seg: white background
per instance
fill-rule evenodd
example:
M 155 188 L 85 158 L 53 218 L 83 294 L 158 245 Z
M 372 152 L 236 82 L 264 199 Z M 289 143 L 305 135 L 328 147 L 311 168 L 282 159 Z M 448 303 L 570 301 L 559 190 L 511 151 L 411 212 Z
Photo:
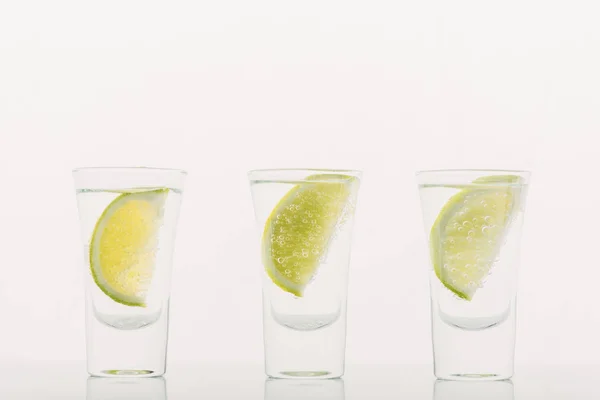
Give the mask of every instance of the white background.
M 513 168 L 533 170 L 526 215 L 520 285 L 517 362 L 523 364 L 593 364 L 600 356 L 600 310 L 597 306 L 599 283 L 597 181 L 600 161 L 597 137 L 600 127 L 600 27 L 593 1 L 312 1 L 200 1 L 155 3 L 150 1 L 5 1 L 0 2 L 0 243 L 0 360 L 76 360 L 85 359 L 82 255 L 71 169 L 80 166 L 152 166 L 182 168 L 189 171 L 178 237 L 173 285 L 170 360 L 255 363 L 262 362 L 260 288 L 247 169 L 275 167 L 356 168 L 364 171 L 357 215 L 351 275 L 347 358 L 349 363 L 430 363 L 431 357 L 426 251 L 414 174 L 420 168 Z

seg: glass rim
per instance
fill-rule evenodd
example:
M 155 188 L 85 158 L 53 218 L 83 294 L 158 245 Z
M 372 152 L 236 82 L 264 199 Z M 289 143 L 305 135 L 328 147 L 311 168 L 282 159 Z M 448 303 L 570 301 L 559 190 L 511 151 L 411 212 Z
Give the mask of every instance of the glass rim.
M 253 175 L 262 174 L 288 172 L 292 173 L 297 172 L 314 172 L 337 173 L 344 173 L 354 175 L 362 175 L 362 171 L 353 169 L 339 169 L 317 168 L 267 168 L 265 169 L 256 169 L 250 170 L 246 173 L 249 177 Z
M 530 175 L 531 171 L 527 170 L 505 169 L 432 169 L 430 170 L 420 170 L 414 173 L 417 176 L 431 174 L 456 173 L 492 173 L 496 174 L 503 173 L 508 173 L 522 175 Z
M 101 166 L 99 167 L 80 167 L 72 169 L 73 174 L 84 172 L 116 172 L 120 171 L 125 172 L 145 172 L 143 171 L 152 172 L 175 173 L 183 175 L 187 175 L 187 171 L 180 169 L 172 168 L 150 167 L 141 166 L 139 167 L 108 166 Z

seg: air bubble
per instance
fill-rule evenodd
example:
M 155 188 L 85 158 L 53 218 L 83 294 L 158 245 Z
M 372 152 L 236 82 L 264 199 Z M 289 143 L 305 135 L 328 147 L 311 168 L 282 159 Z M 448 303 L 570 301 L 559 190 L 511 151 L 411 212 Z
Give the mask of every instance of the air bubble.
M 484 234 L 488 234 L 489 232 L 489 227 L 487 226 L 483 226 L 481 229 L 482 233 Z
M 462 223 L 463 227 L 464 227 L 468 229 L 469 228 L 472 226 L 472 223 L 468 221 L 465 221 Z
M 280 257 L 278 259 L 277 257 L 277 262 L 281 264 L 283 264 L 285 260 L 283 259 L 285 258 Z

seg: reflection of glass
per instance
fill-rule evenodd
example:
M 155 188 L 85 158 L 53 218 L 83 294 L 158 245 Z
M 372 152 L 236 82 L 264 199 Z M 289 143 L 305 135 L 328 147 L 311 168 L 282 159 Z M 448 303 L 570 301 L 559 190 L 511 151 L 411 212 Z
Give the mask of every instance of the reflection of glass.
M 322 380 L 290 380 L 274 379 L 270 378 L 265 381 L 265 400 L 304 400 L 308 399 L 315 400 L 345 400 L 344 385 L 344 381 L 340 379 Z
M 278 378 L 334 378 L 342 376 L 344 372 L 346 326 L 346 306 L 352 229 L 354 213 L 361 173 L 353 171 L 323 170 L 261 170 L 249 173 L 255 213 L 260 233 L 263 279 L 263 311 L 266 375 Z
M 185 172 L 177 170 L 146 168 L 84 168 L 73 171 L 76 190 L 83 244 L 86 287 L 86 313 L 87 369 L 91 376 L 159 376 L 165 373 L 172 256 Z
M 494 380 L 510 378 L 513 374 L 516 314 L 517 274 L 519 262 L 520 241 L 526 195 L 530 173 L 522 171 L 445 170 L 420 172 L 417 177 L 426 232 L 429 245 L 432 325 L 435 375 L 440 379 L 467 380 L 475 379 Z
M 86 400 L 167 400 L 166 389 L 166 383 L 165 379 L 161 377 L 150 379 L 112 378 L 89 377 L 87 381 L 87 393 Z
M 434 385 L 434 393 L 433 400 L 480 400 L 484 399 L 489 400 L 514 400 L 514 389 L 512 381 L 508 380 L 488 382 L 480 381 L 470 381 L 466 382 L 437 380 Z

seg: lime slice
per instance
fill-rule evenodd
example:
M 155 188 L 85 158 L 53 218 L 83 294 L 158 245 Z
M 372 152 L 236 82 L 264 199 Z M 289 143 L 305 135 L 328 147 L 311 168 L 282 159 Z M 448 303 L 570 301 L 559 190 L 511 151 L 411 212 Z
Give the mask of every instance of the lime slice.
M 158 189 L 147 191 L 141 191 L 134 190 L 120 195 L 109 204 L 97 222 L 92 237 L 90 247 L 90 265 L 93 278 L 98 287 L 115 302 L 130 306 L 146 307 L 145 298 L 152 279 L 158 242 L 158 234 L 162 221 L 163 209 L 168 193 L 168 189 Z
M 285 291 L 301 298 L 306 287 L 314 277 L 322 260 L 326 254 L 328 245 L 338 226 L 351 211 L 350 196 L 357 178 L 352 176 L 331 174 L 310 175 L 305 182 L 298 183 L 283 197 L 275 207 L 266 222 L 262 240 L 263 256 L 263 263 L 268 275 L 276 285 Z
M 518 183 L 522 179 L 516 175 L 482 177 L 474 181 L 472 185 L 463 189 L 449 199 L 442 209 L 433 225 L 430 235 L 430 251 L 434 270 L 441 283 L 460 298 L 470 301 L 489 273 L 503 245 L 519 195 Z

